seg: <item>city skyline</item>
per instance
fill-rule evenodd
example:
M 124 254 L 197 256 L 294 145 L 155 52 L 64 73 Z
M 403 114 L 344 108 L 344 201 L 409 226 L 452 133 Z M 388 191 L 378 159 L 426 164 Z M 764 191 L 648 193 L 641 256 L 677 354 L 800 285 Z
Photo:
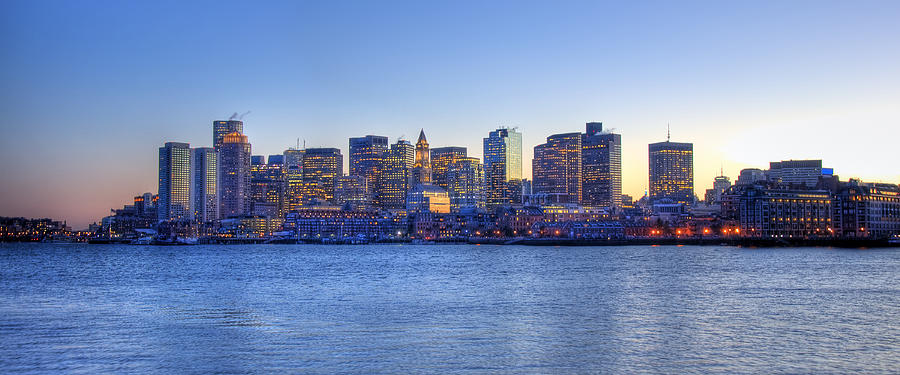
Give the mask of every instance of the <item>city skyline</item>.
M 339 148 L 344 158 L 342 170 L 349 170 L 347 139 L 372 134 L 386 136 L 392 145 L 401 134 L 411 142 L 423 127 L 433 148 L 465 146 L 470 157 L 482 158 L 482 137 L 501 126 L 517 127 L 522 134 L 523 177 L 531 179 L 532 149 L 551 135 L 582 131 L 585 122 L 598 121 L 622 136 L 623 193 L 638 199 L 647 189 L 647 144 L 665 141 L 667 122 L 672 124 L 672 141 L 694 143 L 694 192 L 701 198 L 721 169 L 734 180 L 742 168 L 766 168 L 771 161 L 820 158 L 842 178 L 859 177 L 867 181 L 900 182 L 891 144 L 900 137 L 898 50 L 889 46 L 898 44 L 897 3 L 853 5 L 822 3 L 811 9 L 798 5 L 653 4 L 657 11 L 646 15 L 640 5 L 622 6 L 579 4 L 548 9 L 532 4 L 465 4 L 454 7 L 418 4 L 356 4 L 340 10 L 324 5 L 275 4 L 246 13 L 246 29 L 259 29 L 245 36 L 219 28 L 215 21 L 240 13 L 241 6 L 114 4 L 100 5 L 7 3 L 3 39 L 14 53 L 3 63 L 5 134 L 2 150 L 4 179 L 0 186 L 0 215 L 56 218 L 82 228 L 138 194 L 157 190 L 156 150 L 167 142 L 185 142 L 194 147 L 211 147 L 209 121 L 228 119 L 227 113 L 253 111 L 244 117 L 244 130 L 256 155 L 280 154 L 301 139 L 310 148 Z M 347 18 L 295 26 L 291 15 L 304 18 L 343 11 Z M 592 16 L 608 22 L 596 31 L 589 27 Z M 656 31 L 639 29 L 641 24 L 660 22 Z M 411 28 L 424 31 L 418 37 L 400 33 Z M 342 26 L 356 21 L 360 26 L 341 31 Z M 111 14 L 123 14 L 123 21 L 112 21 Z M 472 20 L 471 31 L 459 26 Z M 703 9 L 717 17 L 702 17 Z

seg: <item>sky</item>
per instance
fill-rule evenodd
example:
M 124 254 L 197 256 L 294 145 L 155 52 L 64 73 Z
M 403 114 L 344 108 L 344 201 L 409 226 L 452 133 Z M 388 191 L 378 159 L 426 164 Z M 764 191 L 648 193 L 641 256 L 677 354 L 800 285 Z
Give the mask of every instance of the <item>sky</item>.
M 413 139 L 423 127 L 432 147 L 466 146 L 471 156 L 481 157 L 483 136 L 500 126 L 517 127 L 523 134 L 524 175 L 530 178 L 533 147 L 552 134 L 584 130 L 584 122 L 599 121 L 623 137 L 623 191 L 638 199 L 648 187 L 647 144 L 665 140 L 668 123 L 673 141 L 694 143 L 696 192 L 701 196 L 721 169 L 734 180 L 743 167 L 767 168 L 770 161 L 818 158 L 844 180 L 853 177 L 869 181 L 900 183 L 897 148 L 900 130 L 900 1 L 844 1 L 572 2 L 486 1 L 285 1 L 6 1 L 0 2 L 0 107 L 3 134 L 0 138 L 0 216 L 53 217 L 81 229 L 145 192 L 156 192 L 158 148 L 168 141 L 188 142 L 193 146 L 211 146 L 212 122 L 246 111 L 244 128 L 255 154 L 277 154 L 301 140 L 308 147 L 340 147 L 346 156 L 349 137 L 372 134 Z

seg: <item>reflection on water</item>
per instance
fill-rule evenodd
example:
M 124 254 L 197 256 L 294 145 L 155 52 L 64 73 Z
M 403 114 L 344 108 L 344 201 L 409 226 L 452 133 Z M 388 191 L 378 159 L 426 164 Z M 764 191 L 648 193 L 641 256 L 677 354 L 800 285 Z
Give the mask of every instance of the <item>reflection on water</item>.
M 497 246 L 226 246 L 166 247 L 0 244 L 0 371 L 7 373 L 109 372 L 120 373 L 267 373 L 271 372 L 438 373 L 582 373 L 586 372 L 721 373 L 897 373 L 900 348 L 900 250 L 861 251 L 828 249 L 745 249 L 722 247 L 656 247 L 548 248 Z

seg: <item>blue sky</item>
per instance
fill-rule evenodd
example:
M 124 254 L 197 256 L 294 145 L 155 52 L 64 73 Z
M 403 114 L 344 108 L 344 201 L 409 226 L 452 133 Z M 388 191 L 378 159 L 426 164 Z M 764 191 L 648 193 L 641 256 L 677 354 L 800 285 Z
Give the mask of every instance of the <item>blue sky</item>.
M 695 142 L 697 192 L 709 187 L 720 166 L 733 178 L 742 167 L 767 167 L 767 161 L 819 157 L 840 176 L 900 183 L 896 144 L 900 136 L 900 2 L 779 1 L 775 2 L 426 2 L 255 2 L 7 1 L 0 4 L 0 27 L 3 130 L 0 172 L 0 215 L 46 216 L 67 219 L 79 228 L 130 201 L 135 194 L 156 190 L 156 149 L 166 141 L 182 141 L 203 147 L 211 144 L 211 121 L 249 110 L 244 123 L 255 154 L 279 153 L 300 138 L 309 146 L 347 147 L 347 137 L 371 134 L 412 138 L 424 127 L 432 146 L 465 145 L 473 156 L 481 156 L 481 138 L 498 126 L 517 126 L 524 133 L 526 176 L 530 176 L 532 148 L 550 134 L 583 130 L 586 121 L 600 121 L 623 136 L 624 191 L 640 197 L 647 185 L 647 144 L 665 139 L 666 123 L 671 123 L 673 140 Z

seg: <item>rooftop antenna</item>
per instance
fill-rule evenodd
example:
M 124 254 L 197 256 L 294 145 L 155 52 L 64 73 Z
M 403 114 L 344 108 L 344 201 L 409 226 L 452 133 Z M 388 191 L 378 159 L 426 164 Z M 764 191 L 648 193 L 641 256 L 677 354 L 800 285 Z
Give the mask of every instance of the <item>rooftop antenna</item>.
M 299 150 L 300 148 L 300 139 L 299 137 L 297 138 L 296 149 Z
M 670 142 L 670 125 L 671 124 L 667 123 L 667 142 Z
M 228 119 L 229 121 L 234 120 L 237 116 L 238 118 L 238 113 L 236 112 L 234 112 Z

